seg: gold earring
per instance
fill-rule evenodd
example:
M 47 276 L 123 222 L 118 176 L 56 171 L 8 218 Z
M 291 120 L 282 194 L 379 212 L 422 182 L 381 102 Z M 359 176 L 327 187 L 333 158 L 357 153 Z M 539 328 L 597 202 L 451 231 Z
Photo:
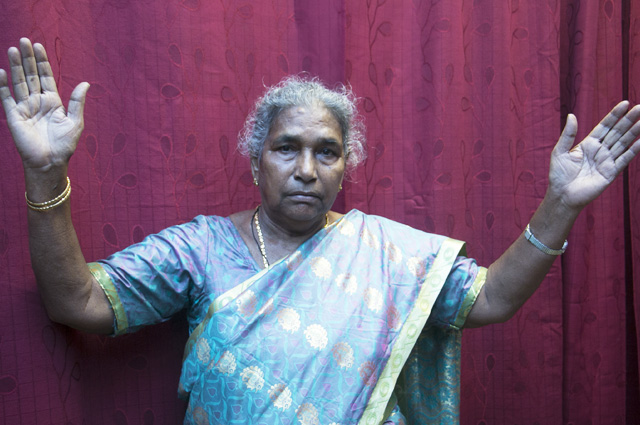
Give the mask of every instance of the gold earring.
M 339 185 L 339 190 L 340 192 L 343 188 L 341 182 Z
M 257 177 L 253 177 L 253 181 L 255 186 L 258 186 L 258 181 Z

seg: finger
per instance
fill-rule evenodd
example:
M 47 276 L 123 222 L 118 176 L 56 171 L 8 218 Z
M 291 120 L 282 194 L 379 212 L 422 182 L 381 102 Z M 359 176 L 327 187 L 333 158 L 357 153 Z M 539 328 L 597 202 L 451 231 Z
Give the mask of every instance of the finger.
M 638 153 L 640 153 L 640 140 L 638 140 L 630 146 L 628 150 L 627 150 L 621 155 L 618 158 L 615 162 L 618 173 L 623 170 Z
M 572 114 L 568 114 L 566 122 L 564 128 L 560 137 L 554 149 L 554 154 L 562 154 L 568 152 L 572 147 L 574 143 L 578 128 L 576 116 Z
M 21 54 L 17 48 L 11 47 L 8 52 L 9 63 L 11 68 L 11 77 L 15 99 L 17 102 L 27 99 L 29 95 L 29 90 L 25 80 L 24 70 L 23 70 Z
M 622 101 L 615 106 L 600 122 L 589 134 L 587 137 L 593 138 L 600 141 L 604 139 L 607 134 L 624 115 L 627 111 L 629 106 L 629 101 Z
M 40 94 L 40 82 L 32 45 L 28 38 L 20 38 L 20 48 L 22 59 L 22 64 L 28 88 L 30 93 Z
M 603 145 L 609 148 L 613 147 L 629 130 L 636 123 L 640 117 L 640 107 L 637 105 L 624 115 L 607 134 L 602 141 Z
M 15 101 L 11 95 L 10 90 L 8 86 L 8 77 L 6 72 L 4 69 L 0 69 L 0 99 L 2 103 L 3 107 L 6 112 L 13 109 L 16 105 Z
M 57 88 L 55 78 L 52 71 L 45 49 L 43 45 L 39 43 L 35 43 L 33 46 L 37 67 L 38 73 L 40 77 L 40 83 L 43 91 L 50 91 L 57 92 Z
M 71 95 L 70 100 L 68 107 L 68 115 L 73 121 L 78 122 L 82 122 L 83 118 L 83 114 L 86 97 L 87 92 L 90 86 L 88 83 L 84 82 L 76 86 Z
M 631 128 L 627 129 L 609 149 L 614 158 L 616 158 L 622 154 L 640 135 L 640 121 L 636 121 Z M 640 108 L 637 109 L 640 111 Z

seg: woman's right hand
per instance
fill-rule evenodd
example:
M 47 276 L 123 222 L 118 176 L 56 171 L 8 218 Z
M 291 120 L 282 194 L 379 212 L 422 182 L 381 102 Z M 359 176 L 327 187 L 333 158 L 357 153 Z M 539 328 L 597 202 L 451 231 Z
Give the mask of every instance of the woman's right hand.
M 83 111 L 89 83 L 83 82 L 72 91 L 68 113 L 62 104 L 44 47 L 40 44 L 32 45 L 29 39 L 21 38 L 19 48 L 11 47 L 8 52 L 13 92 L 12 96 L 6 71 L 0 69 L 0 98 L 7 117 L 7 122 L 16 146 L 23 161 L 27 199 L 33 202 L 46 202 L 59 196 L 66 184 L 68 162 L 75 150 L 83 128 Z M 92 275 L 83 256 L 71 218 L 69 201 L 50 209 L 42 210 L 28 209 L 29 239 L 32 265 L 41 296 L 51 320 L 85 331 L 109 334 L 113 332 L 114 315 L 104 291 Z
M 89 84 L 85 82 L 79 84 L 72 92 L 67 112 L 62 104 L 44 47 L 37 42 L 33 47 L 29 39 L 23 37 L 20 41 L 20 48 L 11 47 L 8 52 L 13 92 L 13 97 L 10 90 L 6 71 L 0 68 L 0 99 L 6 114 L 8 125 L 22 160 L 25 171 L 45 172 L 54 167 L 62 166 L 65 170 L 69 160 L 75 150 L 84 125 L 83 118 L 83 111 Z

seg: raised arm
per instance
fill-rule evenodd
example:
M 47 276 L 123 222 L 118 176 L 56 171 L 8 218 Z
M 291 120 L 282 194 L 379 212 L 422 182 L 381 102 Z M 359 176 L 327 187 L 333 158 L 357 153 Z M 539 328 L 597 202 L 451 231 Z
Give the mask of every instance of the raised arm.
M 112 332 L 114 318 L 108 301 L 104 293 L 89 271 L 79 245 L 70 215 L 67 175 L 68 162 L 75 150 L 83 127 L 83 110 L 89 83 L 81 83 L 72 92 L 67 112 L 60 99 L 44 47 L 40 44 L 32 45 L 28 39 L 22 37 L 19 49 L 14 47 L 8 50 L 13 96 L 10 90 L 6 71 L 0 68 L 0 99 L 6 114 L 8 125 L 23 163 L 28 209 L 29 240 L 32 265 L 47 312 L 52 320 L 86 331 L 107 334 Z
M 582 209 L 604 191 L 640 150 L 640 141 L 636 140 L 640 134 L 640 105 L 629 110 L 629 103 L 625 101 L 617 105 L 593 130 L 581 143 L 572 148 L 577 130 L 577 118 L 570 114 L 563 132 L 552 153 L 549 176 L 549 186 L 541 204 L 530 221 L 528 241 L 524 233 L 512 244 L 502 256 L 489 267 L 486 283 L 468 317 L 466 327 L 477 327 L 509 320 L 539 286 L 560 251 L 573 224 Z

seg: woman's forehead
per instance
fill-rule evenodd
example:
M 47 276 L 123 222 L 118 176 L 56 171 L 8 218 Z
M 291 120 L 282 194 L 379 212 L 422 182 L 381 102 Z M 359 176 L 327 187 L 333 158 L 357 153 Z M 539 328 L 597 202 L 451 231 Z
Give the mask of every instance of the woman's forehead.
M 289 107 L 281 111 L 276 118 L 271 129 L 270 133 L 301 133 L 309 130 L 320 131 L 328 133 L 334 133 L 335 138 L 337 134 L 342 139 L 341 129 L 339 124 L 333 113 L 325 106 L 320 103 L 316 103 L 309 105 L 297 105 Z

